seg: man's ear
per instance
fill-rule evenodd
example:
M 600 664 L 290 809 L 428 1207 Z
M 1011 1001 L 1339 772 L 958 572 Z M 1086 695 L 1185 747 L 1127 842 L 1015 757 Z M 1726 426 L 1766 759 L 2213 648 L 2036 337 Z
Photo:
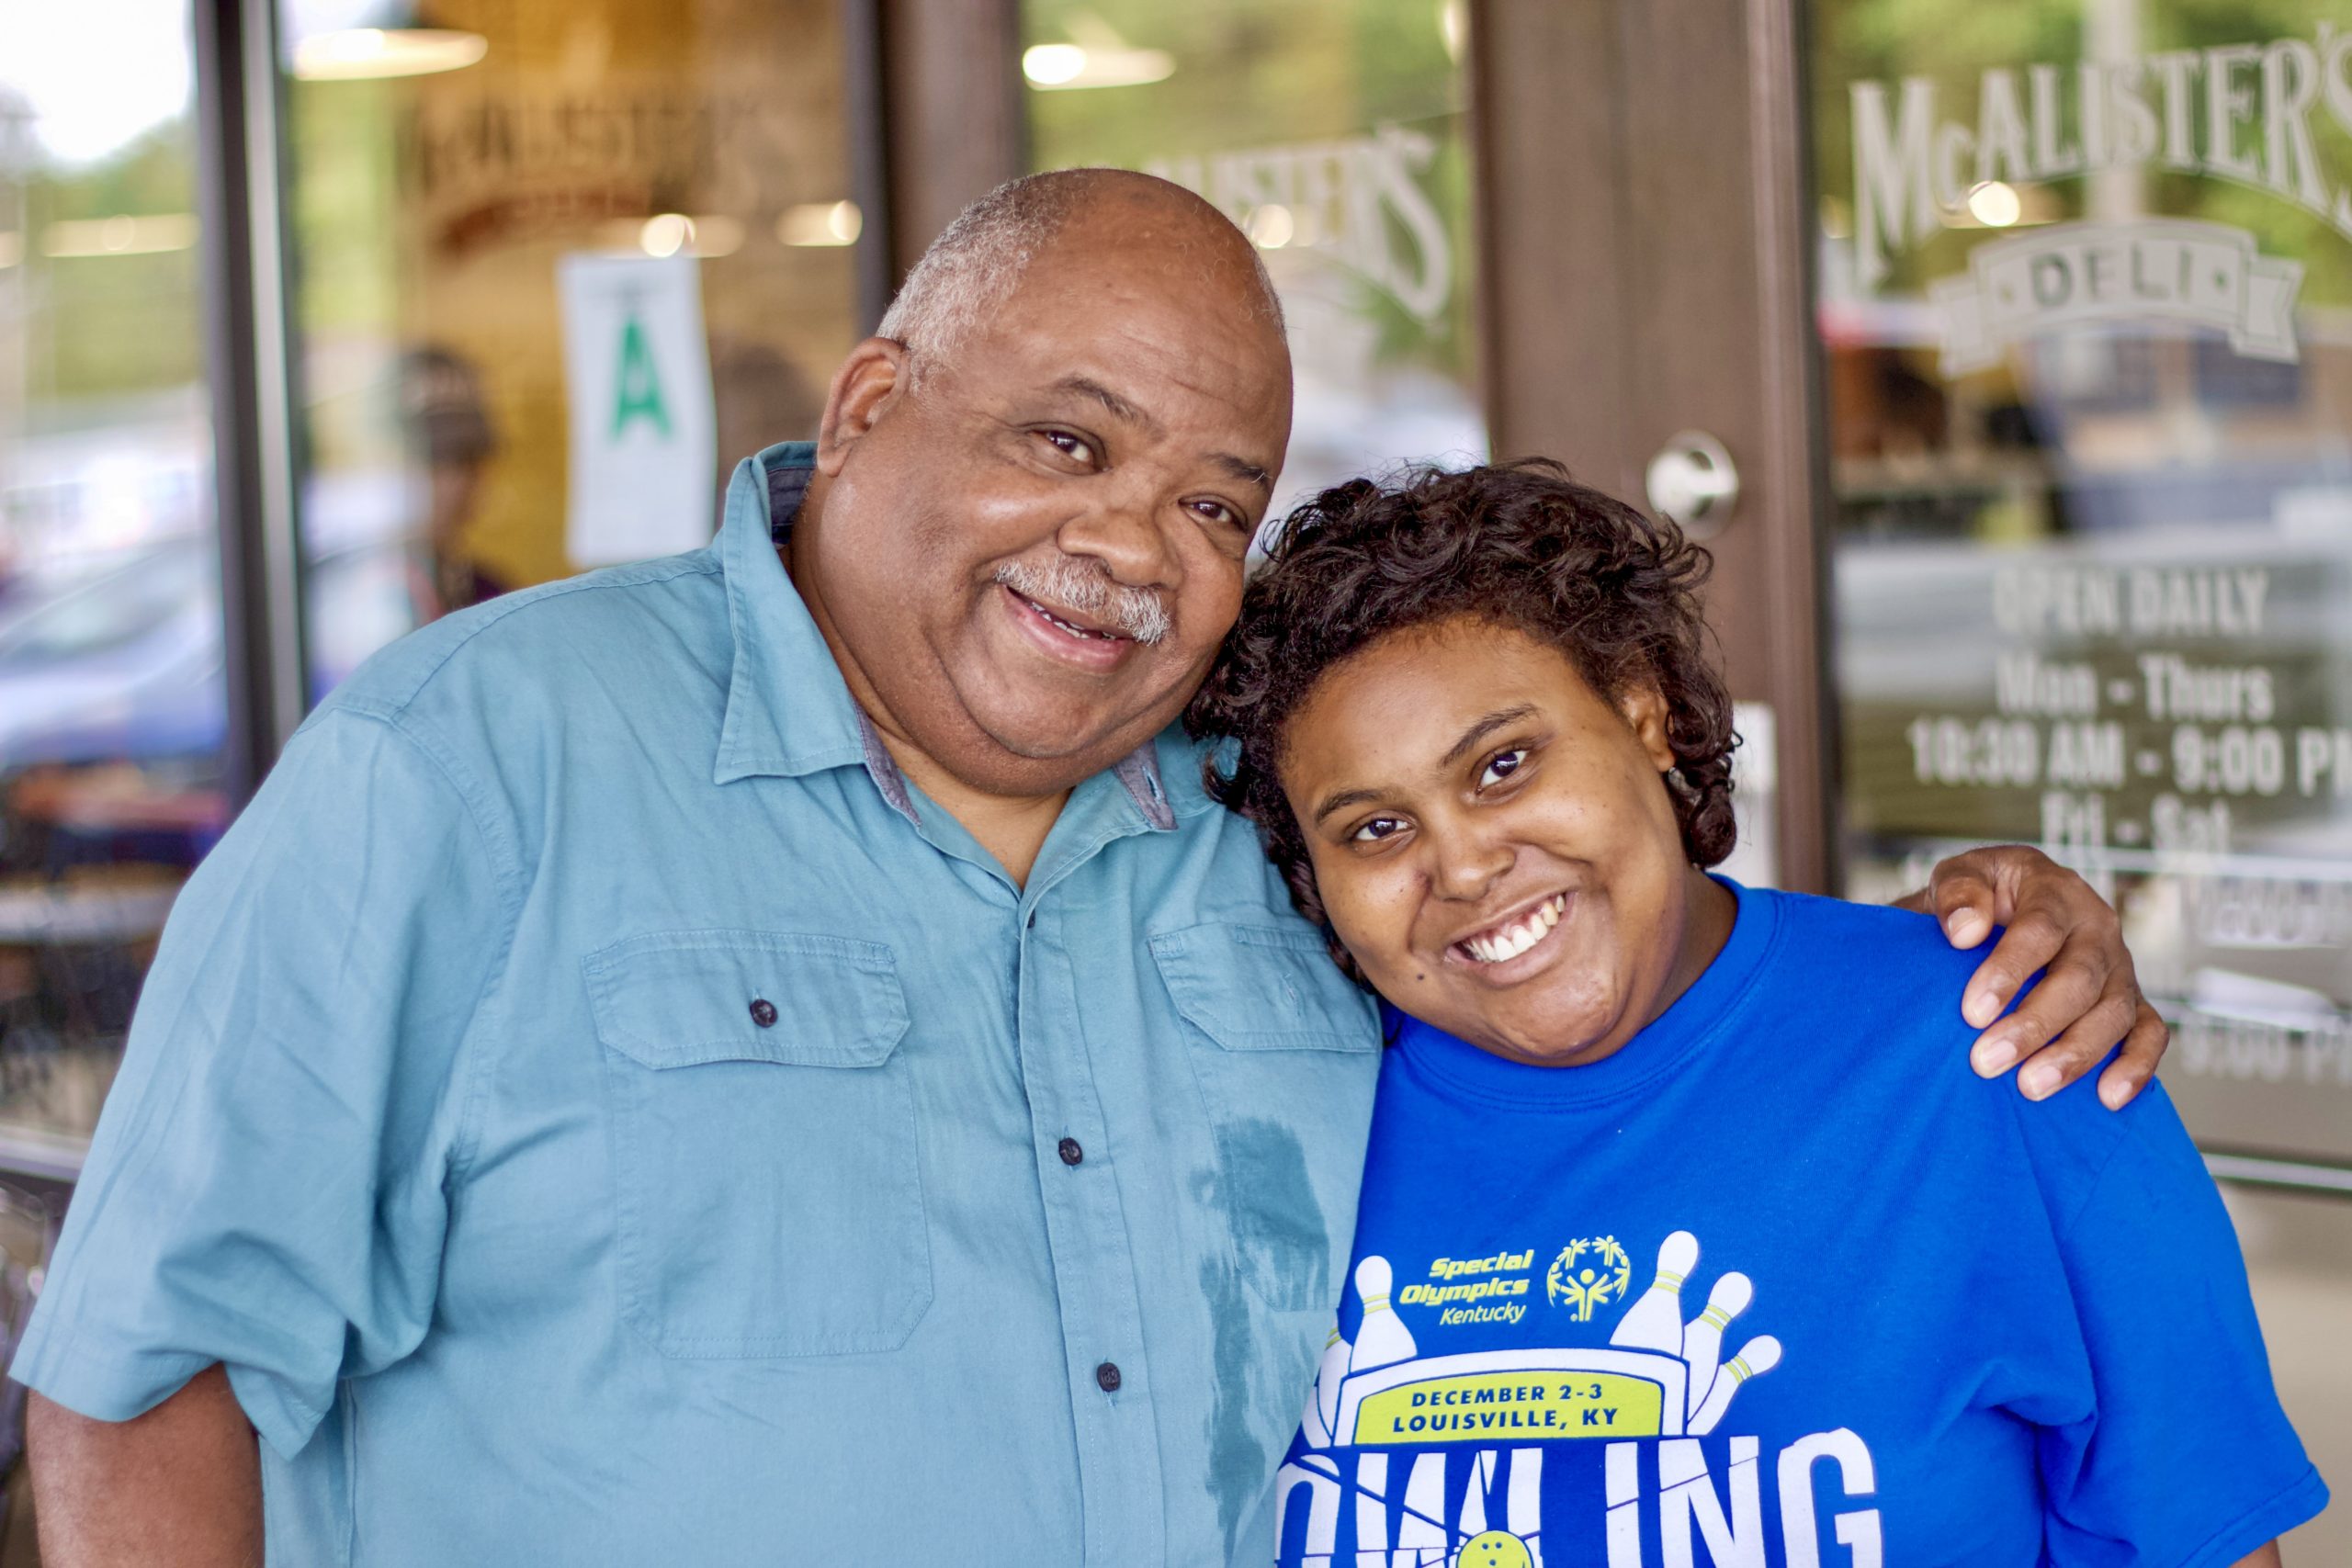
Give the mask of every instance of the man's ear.
M 1668 704 L 1657 687 L 1645 680 L 1629 688 L 1619 699 L 1618 710 L 1657 770 L 1663 773 L 1675 768 L 1679 761 L 1668 735 Z
M 816 460 L 818 470 L 829 478 L 837 477 L 851 447 L 866 435 L 904 396 L 908 382 L 908 351 L 900 342 L 880 337 L 870 337 L 856 344 L 840 366 L 831 381 L 817 439 Z

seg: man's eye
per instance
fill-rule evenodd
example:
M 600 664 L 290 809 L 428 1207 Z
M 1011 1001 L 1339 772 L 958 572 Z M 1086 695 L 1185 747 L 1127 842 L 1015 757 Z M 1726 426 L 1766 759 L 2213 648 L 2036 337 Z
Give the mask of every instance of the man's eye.
M 1250 525 L 1245 517 L 1223 502 L 1211 500 L 1202 500 L 1193 503 L 1194 510 L 1200 514 L 1222 525 L 1238 530 L 1247 530 Z
M 1478 781 L 1479 787 L 1484 788 L 1498 783 L 1515 773 L 1524 762 L 1527 753 L 1525 748 L 1511 748 L 1497 753 L 1487 761 Z
M 1064 455 L 1091 465 L 1096 461 L 1096 454 L 1091 442 L 1069 432 L 1051 429 L 1038 432 L 1040 437 Z
M 1386 840 L 1405 829 L 1401 820 L 1385 817 L 1373 818 L 1359 827 L 1351 837 L 1356 841 L 1375 842 Z

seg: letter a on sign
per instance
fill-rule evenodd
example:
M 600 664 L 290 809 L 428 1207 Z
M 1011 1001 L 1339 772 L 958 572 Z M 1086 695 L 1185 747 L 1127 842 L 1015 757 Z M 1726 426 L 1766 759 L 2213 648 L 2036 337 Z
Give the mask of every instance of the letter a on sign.
M 698 264 L 692 256 L 575 254 L 563 257 L 558 268 L 563 319 L 570 446 L 567 550 L 575 565 L 589 567 L 681 552 L 707 544 L 715 528 L 715 412 L 700 300 Z
M 624 319 L 620 341 L 616 394 L 611 429 L 612 436 L 617 441 L 633 419 L 650 420 L 663 439 L 669 438 L 672 424 L 663 404 L 658 369 L 651 355 L 640 320 L 633 313 Z

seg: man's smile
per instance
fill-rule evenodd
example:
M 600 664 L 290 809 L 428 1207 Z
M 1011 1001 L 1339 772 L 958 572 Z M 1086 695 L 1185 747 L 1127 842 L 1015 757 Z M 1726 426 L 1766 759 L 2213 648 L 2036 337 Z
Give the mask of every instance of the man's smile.
M 1007 591 L 1060 628 L 1078 637 L 1132 640 L 1121 633 L 1067 609 L 1049 605 L 1039 598 L 1020 592 L 1008 585 Z
M 1136 645 L 1135 638 L 1089 622 L 1067 610 L 1052 609 L 1006 585 L 999 584 L 1002 604 L 1032 645 L 1056 660 L 1091 672 L 1107 672 L 1123 664 Z

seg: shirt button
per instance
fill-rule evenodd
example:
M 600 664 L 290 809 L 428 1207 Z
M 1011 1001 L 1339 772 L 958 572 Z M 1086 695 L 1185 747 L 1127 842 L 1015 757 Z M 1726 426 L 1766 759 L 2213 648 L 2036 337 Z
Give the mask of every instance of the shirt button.
M 1096 1367 L 1095 1375 L 1099 1386 L 1106 1393 L 1115 1393 L 1121 1386 L 1122 1375 L 1118 1367 L 1114 1363 L 1106 1361 Z
M 764 1029 L 773 1026 L 777 1021 L 778 1014 L 775 1006 L 764 998 L 753 999 L 750 1006 L 750 1014 L 756 1026 Z
M 1059 1141 L 1057 1151 L 1061 1159 L 1067 1166 L 1075 1167 L 1081 1163 L 1084 1156 L 1081 1145 L 1073 1138 L 1064 1137 Z

